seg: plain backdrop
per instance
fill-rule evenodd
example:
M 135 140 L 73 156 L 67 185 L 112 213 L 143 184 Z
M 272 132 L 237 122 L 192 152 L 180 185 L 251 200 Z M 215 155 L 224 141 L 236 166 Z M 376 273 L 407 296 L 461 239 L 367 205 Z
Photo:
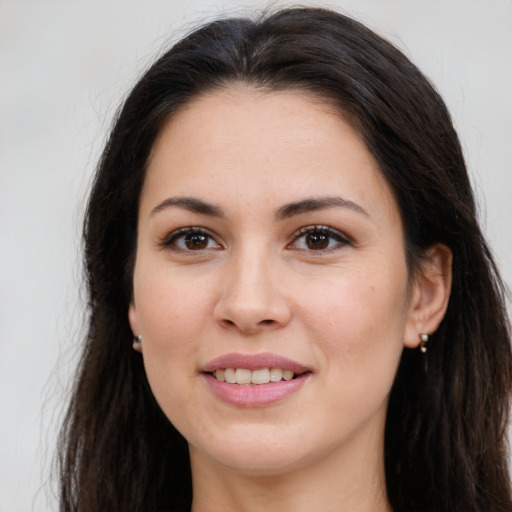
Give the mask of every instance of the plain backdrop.
M 268 6 L 268 2 L 216 0 L 152 1 L 119 0 L 101 1 L 0 0 L 0 435 L 0 512 L 57 511 L 49 475 L 56 437 L 83 332 L 84 315 L 80 260 L 80 228 L 86 194 L 96 161 L 115 110 L 142 70 L 171 42 L 201 22 L 221 14 L 250 14 Z M 334 7 L 361 20 L 399 46 L 426 73 L 447 101 L 460 135 L 479 202 L 482 222 L 508 285 L 512 282 L 512 84 L 512 2 L 508 0 L 342 0 L 304 4 Z M 277 1 L 271 4 L 272 8 L 291 4 Z

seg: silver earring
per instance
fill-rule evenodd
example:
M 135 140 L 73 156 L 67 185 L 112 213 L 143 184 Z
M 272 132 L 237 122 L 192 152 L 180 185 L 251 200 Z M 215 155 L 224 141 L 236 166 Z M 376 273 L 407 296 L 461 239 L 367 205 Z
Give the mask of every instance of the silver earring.
M 133 337 L 133 343 L 136 344 L 141 344 L 142 342 L 142 335 L 138 334 L 140 335 L 134 336 Z
M 427 352 L 427 348 L 426 345 L 429 340 L 429 334 L 425 333 L 420 333 L 419 336 L 421 341 L 420 348 L 421 353 L 425 353 Z

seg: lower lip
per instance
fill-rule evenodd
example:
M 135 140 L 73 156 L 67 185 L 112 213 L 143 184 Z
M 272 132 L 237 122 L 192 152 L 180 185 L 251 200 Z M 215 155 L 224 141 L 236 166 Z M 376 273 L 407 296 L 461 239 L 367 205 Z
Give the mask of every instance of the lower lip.
M 311 373 L 306 373 L 288 381 L 282 380 L 278 382 L 271 382 L 267 384 L 257 385 L 252 384 L 244 385 L 230 384 L 219 380 L 208 374 L 203 374 L 207 383 L 217 398 L 234 406 L 250 408 L 264 407 L 273 404 L 282 400 L 297 392 L 308 378 Z

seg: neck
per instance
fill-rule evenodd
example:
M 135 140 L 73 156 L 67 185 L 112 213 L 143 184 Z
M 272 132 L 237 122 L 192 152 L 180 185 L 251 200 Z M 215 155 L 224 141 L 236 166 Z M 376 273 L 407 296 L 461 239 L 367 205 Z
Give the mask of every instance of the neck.
M 294 470 L 265 475 L 242 474 L 238 471 L 222 466 L 190 448 L 194 494 L 192 512 L 259 512 L 263 509 L 267 512 L 310 512 L 315 509 L 324 512 L 392 512 L 386 493 L 383 453 L 383 443 L 374 439 L 365 446 L 361 458 L 361 446 L 355 448 L 354 453 L 350 454 L 345 449 L 330 453 L 328 457 L 307 464 Z

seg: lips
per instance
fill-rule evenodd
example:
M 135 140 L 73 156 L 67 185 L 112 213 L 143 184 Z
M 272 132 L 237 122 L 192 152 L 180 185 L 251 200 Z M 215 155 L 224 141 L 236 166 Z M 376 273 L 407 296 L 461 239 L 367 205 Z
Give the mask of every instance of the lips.
M 311 370 L 307 367 L 290 359 L 272 353 L 263 353 L 261 354 L 227 354 L 213 360 L 202 368 L 202 373 L 206 381 L 216 397 L 227 403 L 240 407 L 264 407 L 282 400 L 298 391 L 311 374 Z
M 291 371 L 295 374 L 302 374 L 311 370 L 309 368 L 299 363 L 279 355 L 269 353 L 249 354 L 238 354 L 234 353 L 221 356 L 217 358 L 205 365 L 202 371 L 208 373 L 212 373 L 218 370 L 229 368 L 241 368 L 251 370 L 256 370 L 264 368 L 278 368 Z

